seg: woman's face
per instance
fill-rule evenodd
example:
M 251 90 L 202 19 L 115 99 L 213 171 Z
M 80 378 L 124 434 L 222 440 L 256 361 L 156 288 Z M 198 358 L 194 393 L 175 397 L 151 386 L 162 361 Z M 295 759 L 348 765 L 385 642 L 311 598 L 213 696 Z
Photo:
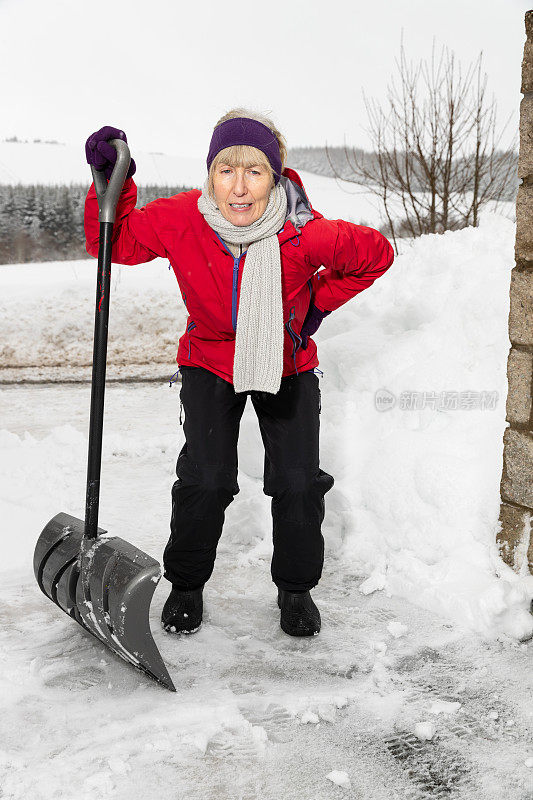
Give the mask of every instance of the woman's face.
M 236 226 L 246 226 L 251 224 L 261 217 L 267 206 L 271 188 L 271 177 L 266 167 L 262 165 L 253 166 L 249 168 L 239 167 L 231 167 L 221 161 L 215 169 L 213 176 L 213 188 L 217 205 L 224 217 Z

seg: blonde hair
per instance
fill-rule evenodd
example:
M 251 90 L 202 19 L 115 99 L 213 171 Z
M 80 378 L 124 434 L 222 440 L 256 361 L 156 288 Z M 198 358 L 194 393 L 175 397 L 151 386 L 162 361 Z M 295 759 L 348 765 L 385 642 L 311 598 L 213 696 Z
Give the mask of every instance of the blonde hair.
M 271 179 L 271 186 L 274 186 L 274 174 L 270 163 L 266 155 L 261 150 L 249 145 L 233 145 L 222 150 L 216 155 L 211 164 L 208 175 L 208 189 L 210 196 L 214 199 L 213 177 L 216 167 L 222 162 L 232 167 L 242 166 L 246 169 L 256 165 L 260 165 L 267 169 Z M 280 149 L 281 165 L 281 171 L 283 172 L 287 156 L 286 140 L 269 117 L 265 115 L 246 108 L 233 108 L 217 121 L 214 129 L 229 119 L 241 117 L 251 118 L 260 122 L 269 128 L 276 137 Z

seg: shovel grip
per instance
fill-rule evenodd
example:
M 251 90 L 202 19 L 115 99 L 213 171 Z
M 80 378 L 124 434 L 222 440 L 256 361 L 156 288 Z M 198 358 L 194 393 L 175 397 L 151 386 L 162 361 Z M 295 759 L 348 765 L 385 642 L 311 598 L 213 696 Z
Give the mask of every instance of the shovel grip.
M 92 174 L 99 207 L 99 222 L 112 223 L 115 221 L 116 208 L 118 201 L 131 161 L 130 151 L 127 143 L 120 139 L 113 139 L 108 141 L 115 149 L 117 153 L 117 157 L 109 183 L 108 183 L 103 171 L 97 169 L 91 164 L 91 170 Z

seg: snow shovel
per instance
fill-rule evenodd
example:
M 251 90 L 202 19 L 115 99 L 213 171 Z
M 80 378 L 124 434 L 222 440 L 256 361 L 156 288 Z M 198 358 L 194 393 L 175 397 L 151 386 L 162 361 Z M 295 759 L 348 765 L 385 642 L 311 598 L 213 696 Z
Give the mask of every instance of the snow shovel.
M 98 527 L 98 518 L 109 306 L 112 238 L 116 207 L 130 162 L 129 147 L 123 140 L 115 139 L 111 141 L 117 152 L 117 159 L 109 184 L 103 172 L 91 167 L 98 201 L 100 226 L 89 437 L 85 521 L 65 513 L 59 513 L 45 526 L 36 544 L 34 555 L 34 574 L 43 593 L 83 627 L 117 654 L 171 691 L 175 688 L 150 631 L 149 608 L 153 594 L 161 576 L 160 564 L 154 559 L 120 537 L 103 537 L 107 532 Z

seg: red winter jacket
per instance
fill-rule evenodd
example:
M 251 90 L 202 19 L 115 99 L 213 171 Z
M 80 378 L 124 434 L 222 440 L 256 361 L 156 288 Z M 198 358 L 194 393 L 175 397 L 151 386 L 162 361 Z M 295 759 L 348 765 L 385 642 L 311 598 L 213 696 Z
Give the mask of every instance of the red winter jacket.
M 175 273 L 188 314 L 186 329 L 178 342 L 177 364 L 203 367 L 232 383 L 236 325 L 241 281 L 246 252 L 235 258 L 196 207 L 201 190 L 193 190 L 150 202 L 144 208 L 136 209 L 137 188 L 131 177 L 125 183 L 119 200 L 113 234 L 112 262 L 131 265 L 144 263 L 158 257 L 168 258 Z M 306 350 L 301 348 L 302 340 L 299 334 L 311 302 L 322 311 L 334 311 L 369 286 L 389 268 L 394 258 L 393 250 L 387 239 L 376 230 L 341 220 L 328 220 L 312 208 L 297 172 L 286 167 L 281 179 L 287 191 L 288 205 L 286 222 L 278 234 L 281 256 L 284 335 L 283 376 L 315 368 L 318 364 L 316 343 L 309 336 Z M 94 256 L 98 255 L 99 227 L 96 194 L 92 184 L 85 202 L 85 227 L 87 251 Z

